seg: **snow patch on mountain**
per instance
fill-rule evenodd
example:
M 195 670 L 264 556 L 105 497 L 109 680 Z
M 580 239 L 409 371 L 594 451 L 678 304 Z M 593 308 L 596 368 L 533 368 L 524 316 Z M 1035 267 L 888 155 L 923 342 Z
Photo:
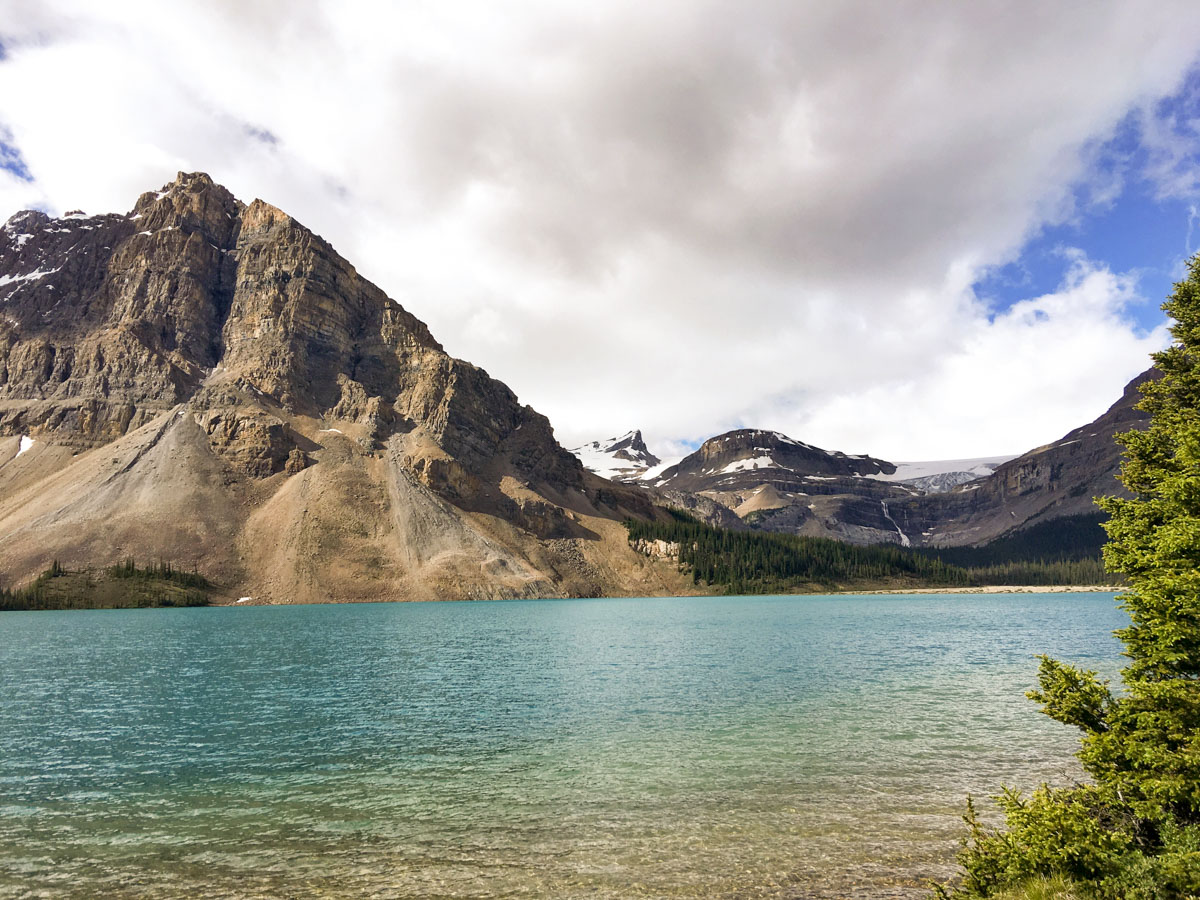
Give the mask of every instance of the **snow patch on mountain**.
M 948 491 L 954 487 L 992 474 L 998 466 L 1014 457 L 1014 455 L 967 459 L 911 462 L 898 462 L 896 472 L 892 474 L 873 474 L 865 477 L 890 482 L 902 482 L 929 493 L 938 493 Z
M 640 476 L 639 480 L 643 482 L 656 483 L 655 486 L 661 486 L 661 475 L 669 469 L 677 465 L 683 458 L 681 455 L 664 460 L 658 464 L 649 468 Z
M 586 469 L 602 477 L 616 481 L 632 481 L 644 479 L 648 471 L 655 470 L 656 474 L 667 467 L 645 446 L 640 430 L 634 430 L 617 437 L 591 442 L 569 450 L 580 459 Z
M 53 269 L 45 270 L 40 269 L 30 273 L 17 275 L 8 275 L 0 276 L 0 288 L 9 284 L 24 281 L 37 280 L 60 271 L 61 267 Z
M 736 460 L 726 465 L 721 471 L 722 474 L 732 473 L 741 471 L 756 470 L 760 468 L 784 468 L 775 462 L 769 454 L 756 457 Z

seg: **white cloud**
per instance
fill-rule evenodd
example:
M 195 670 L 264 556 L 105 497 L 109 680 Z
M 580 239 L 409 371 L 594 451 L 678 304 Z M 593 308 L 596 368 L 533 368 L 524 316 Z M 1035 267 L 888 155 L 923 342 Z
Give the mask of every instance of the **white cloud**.
M 44 196 L 37 186 L 25 180 L 18 177 L 9 171 L 0 168 L 0 220 L 5 220 L 10 215 L 22 209 L 41 208 L 45 203 Z
M 995 453 L 1019 453 L 1062 436 L 1065 432 L 1096 417 L 1117 399 L 1126 383 L 1146 368 L 1145 357 L 1169 341 L 1165 325 L 1149 333 L 1137 333 L 1128 315 L 1141 301 L 1134 282 L 1076 254 L 1062 286 L 1054 293 L 1023 301 L 989 321 L 983 315 L 963 326 L 961 339 L 946 353 L 930 360 L 928 368 L 906 379 L 883 382 L 857 392 L 837 394 L 813 414 L 792 425 L 815 437 L 852 438 L 851 447 L 870 448 L 885 433 L 892 458 L 910 460 L 955 456 L 987 446 Z
M 1195 200 L 1200 193 L 1200 175 L 1197 170 L 1200 162 L 1200 110 L 1192 109 L 1183 111 L 1173 111 L 1158 115 L 1148 112 L 1140 116 L 1144 142 L 1149 154 L 1146 176 L 1153 182 L 1160 197 L 1176 197 Z
M 969 287 L 986 268 L 1009 261 L 1040 226 L 1081 215 L 1077 203 L 1109 203 L 1125 170 L 1099 165 L 1096 149 L 1124 117 L 1175 90 L 1200 49 L 1200 8 L 1190 2 L 1069 4 L 1010 3 L 946 4 L 661 2 L 391 5 L 365 2 L 0 2 L 0 125 L 10 129 L 45 202 L 55 209 L 119 210 L 181 169 L 205 169 L 245 200 L 261 195 L 309 225 L 429 326 L 450 351 L 484 366 L 551 418 L 567 445 L 637 426 L 663 443 L 698 439 L 735 425 L 767 425 L 831 447 L 888 456 L 985 455 L 1051 440 L 1105 407 L 1161 336 L 1139 336 L 1127 315 L 1134 287 L 1099 264 L 1078 262 L 1061 292 L 993 318 Z M 0 201 L 26 203 L 27 190 L 0 187 Z

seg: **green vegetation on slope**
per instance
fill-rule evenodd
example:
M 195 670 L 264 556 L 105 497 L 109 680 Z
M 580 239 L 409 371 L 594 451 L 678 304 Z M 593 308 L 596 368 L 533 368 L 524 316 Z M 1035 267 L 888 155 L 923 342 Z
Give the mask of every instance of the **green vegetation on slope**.
M 1019 886 L 995 895 L 993 900 L 1092 900 L 1093 895 L 1083 891 L 1075 884 L 1060 876 L 1040 877 L 1032 879 Z
M 981 547 L 954 547 L 920 551 L 936 555 L 948 564 L 970 568 L 975 568 L 1021 562 L 1099 561 L 1106 538 L 1103 523 L 1107 517 L 1101 512 L 1091 514 L 1068 516 L 1036 523 L 1008 533 Z
M 694 583 L 723 588 L 734 594 L 782 591 L 812 586 L 834 588 L 844 584 L 901 580 L 940 585 L 969 584 L 967 574 L 938 560 L 893 546 L 857 546 L 834 540 L 764 532 L 740 532 L 706 526 L 685 513 L 669 510 L 671 521 L 663 522 L 626 521 L 630 540 L 664 541 L 678 545 L 679 563 L 692 573 Z
M 968 570 L 975 585 L 1109 585 L 1123 581 L 1106 570 L 1101 558 L 1101 551 L 1105 538 L 1102 513 L 1058 518 L 1028 526 L 1005 535 L 981 547 L 964 547 L 923 549 L 916 552 L 936 557 L 945 563 Z
M 863 586 L 928 587 L 967 587 L 994 584 L 1107 584 L 1112 580 L 1098 559 L 1007 559 L 985 555 L 979 564 L 956 564 L 944 558 L 940 551 L 916 551 L 893 545 L 858 546 L 830 539 L 754 531 L 740 532 L 710 527 L 681 512 L 670 510 L 671 521 L 659 522 L 626 521 L 631 542 L 661 540 L 678 546 L 679 564 L 692 574 L 693 582 L 736 594 Z
M 66 570 L 56 561 L 31 584 L 14 590 L 0 589 L 0 610 L 94 609 L 201 606 L 209 604 L 209 582 L 201 575 L 176 569 L 169 563 L 160 563 L 141 568 L 131 559 L 123 563 L 95 572 Z
M 1143 384 L 1141 408 L 1151 414 L 1149 428 L 1119 436 L 1126 449 L 1121 478 L 1133 499 L 1107 498 L 1100 505 L 1109 514 L 1105 564 L 1129 578 L 1131 587 L 1123 597 L 1132 625 L 1118 632 L 1130 663 L 1121 672 L 1123 691 L 1115 694 L 1091 672 L 1044 657 L 1038 674 L 1040 689 L 1029 694 L 1050 717 L 1081 730 L 1079 758 L 1094 784 L 1058 790 L 1043 787 L 1026 799 L 1007 789 L 998 799 L 1006 817 L 1006 828 L 993 832 L 982 827 L 968 803 L 969 839 L 959 857 L 965 873 L 958 889 L 939 888 L 940 897 L 1001 898 L 1031 878 L 1057 877 L 1076 884 L 1083 895 L 1102 900 L 1183 900 L 1200 896 L 1200 258 L 1190 260 L 1188 278 L 1179 284 L 1163 309 L 1174 319 L 1172 347 L 1153 356 L 1163 378 Z

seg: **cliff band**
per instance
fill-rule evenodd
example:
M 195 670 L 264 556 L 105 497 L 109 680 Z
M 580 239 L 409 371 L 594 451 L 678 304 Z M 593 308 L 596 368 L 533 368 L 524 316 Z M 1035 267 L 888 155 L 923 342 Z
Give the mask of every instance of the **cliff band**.
M 644 493 L 599 479 L 556 443 L 548 422 L 485 371 L 447 355 L 425 326 L 361 276 L 326 241 L 261 199 L 245 205 L 204 174 L 181 174 L 161 191 L 143 194 L 128 215 L 18 213 L 0 231 L 0 571 L 8 584 L 30 577 L 56 558 L 69 567 L 106 565 L 128 556 L 197 567 L 231 594 L 267 601 L 493 598 L 679 592 L 686 590 L 629 548 L 621 519 L 657 514 Z

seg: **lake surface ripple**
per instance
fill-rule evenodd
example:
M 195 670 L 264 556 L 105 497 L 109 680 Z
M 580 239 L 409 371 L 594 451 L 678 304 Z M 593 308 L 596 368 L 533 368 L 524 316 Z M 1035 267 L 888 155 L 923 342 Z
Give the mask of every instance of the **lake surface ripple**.
M 1112 630 L 1128 622 L 1109 593 L 595 600 L 456 604 L 391 604 L 0 614 L 0 897 L 688 897 L 901 898 L 925 896 L 926 881 L 952 874 L 965 795 L 1077 779 L 1076 733 L 1045 718 L 1022 694 L 1035 682 L 1036 653 L 1049 653 L 1114 676 L 1121 663 Z

